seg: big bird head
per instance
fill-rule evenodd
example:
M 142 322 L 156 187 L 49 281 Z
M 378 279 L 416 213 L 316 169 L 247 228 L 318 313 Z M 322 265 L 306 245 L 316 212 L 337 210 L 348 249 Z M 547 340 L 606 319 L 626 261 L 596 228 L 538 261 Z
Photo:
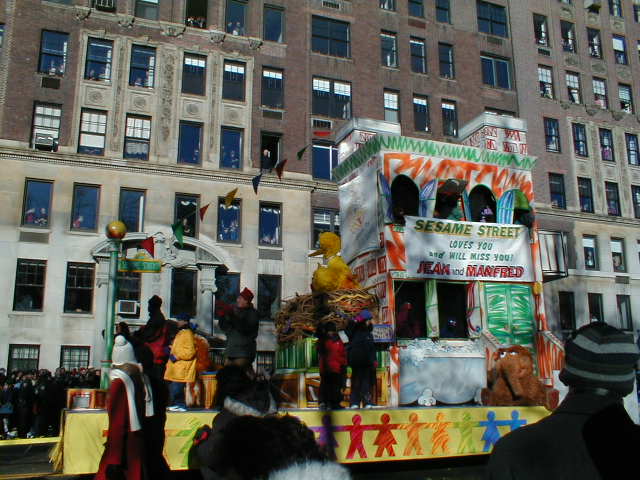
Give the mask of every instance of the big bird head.
M 341 241 L 339 236 L 334 233 L 330 232 L 324 232 L 319 235 L 319 249 L 308 255 L 313 256 L 323 255 L 324 258 L 327 259 L 336 255 L 340 251 L 341 247 Z

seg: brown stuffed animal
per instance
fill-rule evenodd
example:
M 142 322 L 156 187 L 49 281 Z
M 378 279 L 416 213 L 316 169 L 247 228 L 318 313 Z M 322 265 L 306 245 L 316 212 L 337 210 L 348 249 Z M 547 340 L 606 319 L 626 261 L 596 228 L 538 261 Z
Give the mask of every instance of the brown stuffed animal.
M 488 373 L 488 388 L 482 389 L 482 405 L 503 406 L 524 406 L 543 405 L 550 409 L 554 408 L 557 404 L 557 391 L 544 386 L 534 375 L 532 354 L 524 347 L 518 345 L 499 349 L 494 353 L 494 369 Z

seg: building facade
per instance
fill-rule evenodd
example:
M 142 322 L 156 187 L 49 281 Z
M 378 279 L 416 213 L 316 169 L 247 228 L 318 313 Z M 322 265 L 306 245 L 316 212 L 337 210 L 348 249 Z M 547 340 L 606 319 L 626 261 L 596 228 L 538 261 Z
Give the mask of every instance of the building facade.
M 634 94 L 636 27 L 630 2 L 623 2 L 623 17 L 610 16 L 605 4 L 598 14 L 605 60 L 592 60 L 587 50 L 586 27 L 595 25 L 594 14 L 580 6 L 554 1 L 538 2 L 412 0 L 4 0 L 0 10 L 0 154 L 4 166 L 0 189 L 5 206 L 0 213 L 0 231 L 3 299 L 0 303 L 0 366 L 17 368 L 98 365 L 102 356 L 107 274 L 104 228 L 111 220 L 123 219 L 129 228 L 122 253 L 130 257 L 145 255 L 139 243 L 152 236 L 162 273 L 120 274 L 121 319 L 134 324 L 146 322 L 146 300 L 155 293 L 163 297 L 166 316 L 189 312 L 202 329 L 217 334 L 212 305 L 217 296 L 232 301 L 241 285 L 254 290 L 262 321 L 259 351 L 274 350 L 272 315 L 282 299 L 307 290 L 315 264 L 307 258 L 320 231 L 339 231 L 337 192 L 330 172 L 337 163 L 336 132 L 354 116 L 398 123 L 404 136 L 456 142 L 460 127 L 483 112 L 519 116 L 529 121 L 529 154 L 540 157 L 536 179 L 537 215 L 544 229 L 566 233 L 570 277 L 548 284 L 547 311 L 551 318 L 572 291 L 577 325 L 588 320 L 582 309 L 587 293 L 600 294 L 604 317 L 611 318 L 618 306 L 633 303 L 634 274 L 640 273 L 631 189 L 636 175 L 624 142 L 633 142 L 635 116 L 618 109 L 618 83 L 629 85 Z M 534 14 L 546 16 L 552 43 L 547 56 L 535 42 Z M 577 177 L 591 178 L 593 214 L 579 209 Z M 563 47 L 560 20 L 573 21 L 580 51 L 566 54 Z M 607 81 L 609 109 L 594 108 L 591 75 Z M 565 70 L 580 74 L 583 101 L 570 103 L 565 85 Z M 573 124 L 584 124 L 589 155 L 574 154 L 570 135 Z M 599 131 L 609 129 L 617 163 L 599 160 Z M 566 208 L 553 208 L 549 174 L 562 175 Z M 556 119 L 561 152 L 548 152 L 543 119 Z M 582 242 L 596 236 L 598 270 L 584 268 Z M 538 64 L 552 68 L 552 98 L 540 96 Z M 617 64 L 607 39 L 624 35 L 628 65 Z M 605 203 L 615 191 L 605 181 L 618 186 L 618 215 L 609 215 Z M 615 271 L 608 251 L 621 246 L 625 272 Z M 181 244 L 171 226 L 181 225 L 185 233 Z M 225 205 L 224 197 L 237 187 L 236 199 Z

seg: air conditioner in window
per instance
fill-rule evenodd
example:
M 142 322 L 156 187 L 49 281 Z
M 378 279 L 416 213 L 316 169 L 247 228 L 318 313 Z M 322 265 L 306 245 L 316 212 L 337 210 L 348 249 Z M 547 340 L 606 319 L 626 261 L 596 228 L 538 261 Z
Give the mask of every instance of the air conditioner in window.
M 313 128 L 314 128 L 330 130 L 332 129 L 332 122 L 333 121 L 314 118 L 311 119 L 312 127 Z
M 139 302 L 131 300 L 118 300 L 116 304 L 116 313 L 119 315 L 134 315 L 138 314 L 139 308 Z
M 94 7 L 99 10 L 105 10 L 110 11 L 115 10 L 116 6 L 116 0 L 94 0 Z
M 34 140 L 34 146 L 36 149 L 50 151 L 55 151 L 57 148 L 57 143 L 53 136 L 46 134 L 36 133 Z

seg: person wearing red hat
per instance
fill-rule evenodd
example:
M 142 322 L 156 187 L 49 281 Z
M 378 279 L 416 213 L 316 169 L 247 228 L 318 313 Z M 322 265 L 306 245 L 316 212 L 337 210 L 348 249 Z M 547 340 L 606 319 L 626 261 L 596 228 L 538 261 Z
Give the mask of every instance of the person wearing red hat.
M 236 304 L 232 306 L 220 302 L 216 302 L 216 308 L 219 319 L 219 326 L 227 337 L 227 345 L 225 351 L 225 365 L 231 364 L 243 367 L 249 367 L 255 359 L 256 353 L 256 339 L 258 334 L 259 326 L 258 314 L 252 303 L 254 296 L 253 292 L 245 287 L 240 293 L 236 300 Z

